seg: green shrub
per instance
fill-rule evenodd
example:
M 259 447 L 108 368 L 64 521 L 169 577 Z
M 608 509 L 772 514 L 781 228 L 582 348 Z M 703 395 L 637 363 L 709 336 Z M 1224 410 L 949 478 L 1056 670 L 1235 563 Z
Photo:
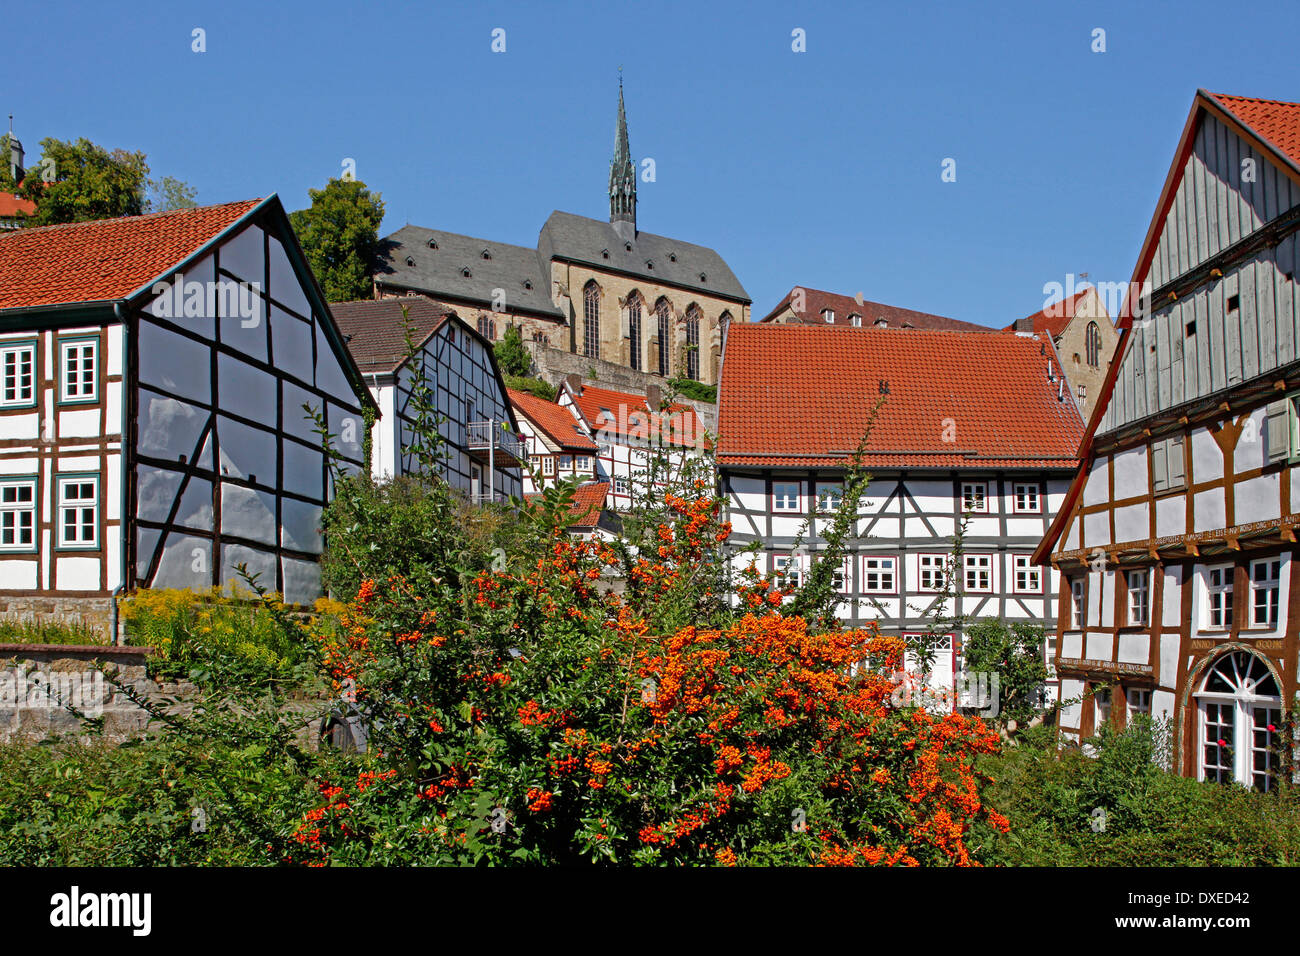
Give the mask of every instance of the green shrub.
M 108 643 L 107 636 L 101 630 L 80 622 L 43 622 L 0 619 L 0 643 L 78 645 L 103 645 Z
M 694 380 L 677 378 L 679 379 L 671 379 L 669 383 L 676 392 L 684 397 L 703 402 L 716 403 L 717 397 L 717 388 L 713 385 L 708 385 Z
M 556 389 L 541 379 L 537 378 L 511 375 L 507 374 L 504 378 L 507 387 L 519 391 L 526 392 L 549 402 L 555 401 L 556 395 Z

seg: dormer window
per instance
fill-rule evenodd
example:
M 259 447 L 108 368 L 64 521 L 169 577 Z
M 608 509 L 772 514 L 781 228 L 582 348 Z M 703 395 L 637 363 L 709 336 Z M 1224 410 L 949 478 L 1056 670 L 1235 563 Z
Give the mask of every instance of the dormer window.
M 530 279 L 524 279 L 523 282 L 523 287 L 527 290 L 531 290 L 533 287 L 532 283 Z
M 609 259 L 610 254 L 608 249 L 603 249 L 601 253 L 603 259 Z
M 849 320 L 852 327 L 861 327 L 862 323 L 862 316 L 857 314 L 850 314 Z
M 625 249 L 627 252 L 631 252 L 633 247 L 631 242 L 625 242 Z
M 701 283 L 707 282 L 707 274 L 702 271 L 699 275 L 699 279 Z
M 428 247 L 432 250 L 438 250 L 438 244 L 436 239 L 431 238 L 428 242 Z
M 466 278 L 470 278 L 472 274 L 470 269 L 466 266 L 461 268 L 461 275 Z
M 492 256 L 490 251 L 486 249 L 482 250 L 480 255 L 483 260 L 491 260 Z
M 825 309 L 820 313 L 824 321 L 829 324 L 833 324 L 835 320 L 835 312 L 831 309 Z
M 647 271 L 653 271 L 653 260 L 646 260 L 645 265 Z
M 883 317 L 878 317 L 873 324 L 877 327 L 884 328 L 888 326 L 888 321 Z
M 670 262 L 676 262 L 677 258 L 675 253 L 670 253 L 669 256 Z
M 407 267 L 415 267 L 415 261 L 413 257 L 407 256 L 405 260 Z

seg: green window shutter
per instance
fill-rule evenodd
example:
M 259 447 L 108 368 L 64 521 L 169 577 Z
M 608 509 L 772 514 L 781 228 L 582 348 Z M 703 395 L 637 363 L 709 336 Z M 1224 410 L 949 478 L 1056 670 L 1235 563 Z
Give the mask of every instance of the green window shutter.
M 1166 465 L 1166 443 L 1162 440 L 1151 443 L 1150 450 L 1152 462 L 1153 491 L 1159 492 L 1166 490 L 1169 486 Z
M 1167 440 L 1166 465 L 1168 476 L 1168 487 L 1173 488 L 1183 487 L 1185 483 L 1185 468 L 1182 436 L 1176 436 Z
M 1270 403 L 1267 407 L 1265 428 L 1267 461 L 1277 461 L 1290 456 L 1290 426 L 1289 403 L 1286 399 Z

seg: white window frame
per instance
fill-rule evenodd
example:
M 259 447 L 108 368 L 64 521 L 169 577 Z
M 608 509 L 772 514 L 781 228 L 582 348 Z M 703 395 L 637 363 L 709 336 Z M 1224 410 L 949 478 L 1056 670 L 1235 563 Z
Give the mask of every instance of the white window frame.
M 797 589 L 803 584 L 803 564 L 801 555 L 786 553 L 772 553 L 771 558 L 771 575 L 781 589 L 792 586 Z
M 988 513 L 988 482 L 961 482 L 961 512 Z M 978 507 L 968 506 L 968 502 L 978 495 Z
M 1150 568 L 1125 571 L 1127 592 L 1126 603 L 1126 627 L 1149 627 L 1151 618 L 1151 583 Z M 1135 580 L 1140 583 L 1140 587 L 1134 587 Z M 1140 594 L 1140 602 L 1134 601 Z
M 963 554 L 963 590 L 967 593 L 990 593 L 994 590 L 993 567 L 993 553 L 988 553 Z M 984 586 L 971 586 L 970 581 L 973 572 L 978 583 L 978 574 L 983 573 L 987 579 Z
M 897 555 L 863 555 L 861 561 L 861 593 L 875 595 L 893 595 L 898 593 L 898 578 L 899 560 Z M 871 583 L 873 576 L 876 582 L 874 588 Z
M 918 567 L 917 590 L 926 593 L 938 593 L 942 591 L 948 570 L 949 555 L 944 554 L 918 554 Z M 927 574 L 939 576 L 937 585 L 931 586 L 926 584 Z
M 833 324 L 835 320 L 835 314 L 834 310 L 829 308 L 822 310 L 821 315 L 824 321 L 828 324 Z
M 1094 725 L 1093 730 L 1094 734 L 1100 733 L 1102 727 L 1110 724 L 1112 713 L 1112 695 L 1110 686 L 1095 691 L 1093 696 L 1094 712 Z
M 56 535 L 58 550 L 99 550 L 100 501 L 99 476 L 95 474 L 57 475 L 55 495 L 57 523 Z M 93 489 L 91 499 L 80 498 L 72 499 L 67 498 L 67 488 L 74 486 L 89 486 Z M 77 535 L 73 540 L 68 538 L 66 517 L 69 510 L 80 511 L 76 521 Z M 82 536 L 86 520 L 85 514 L 89 510 L 92 537 L 88 539 Z
M 542 473 L 544 477 L 554 476 L 555 472 L 555 456 L 547 455 L 542 458 Z
M 36 512 L 39 501 L 36 476 L 0 479 L 0 553 L 33 553 L 37 551 Z M 13 494 L 14 500 L 8 502 L 9 492 L 27 488 L 30 493 L 30 502 L 17 501 L 19 494 Z M 12 531 L 15 541 L 7 543 L 2 539 L 6 531 Z M 31 538 L 26 543 L 20 540 L 24 532 Z
M 93 403 L 98 401 L 98 338 L 77 337 L 59 340 L 58 345 L 59 363 L 58 367 L 60 404 L 70 404 Z M 84 375 L 87 351 L 90 375 L 89 390 L 85 390 Z M 69 356 L 76 354 L 76 370 L 72 375 L 69 371 Z
M 1083 629 L 1086 610 L 1085 603 L 1085 580 L 1081 577 L 1070 578 L 1071 604 L 1071 630 Z
M 1212 566 L 1205 568 L 1203 594 L 1204 630 L 1213 631 L 1228 631 L 1232 628 L 1234 608 L 1233 589 L 1236 570 L 1232 564 L 1219 566 Z M 1215 619 L 1216 613 L 1220 620 L 1216 623 Z
M 591 470 L 591 459 L 589 455 L 579 455 L 575 457 L 575 466 L 578 471 L 586 472 Z
M 1046 633 L 1044 643 L 1044 652 L 1045 664 L 1047 675 L 1047 680 L 1055 682 L 1058 678 L 1055 663 L 1058 638 L 1056 634 L 1052 633 Z
M 1250 627 L 1254 629 L 1274 629 L 1278 626 L 1280 594 L 1280 577 L 1281 559 L 1275 557 L 1251 561 L 1250 566 Z M 1262 593 L 1264 597 L 1265 621 L 1260 620 L 1260 599 Z M 1260 568 L 1264 569 L 1266 576 L 1262 579 L 1257 575 Z
M 613 493 L 617 496 L 630 497 L 631 491 L 631 482 L 629 478 L 625 476 L 615 476 L 613 480 Z
M 782 481 L 773 481 L 771 487 L 771 505 L 773 513 L 802 513 L 802 481 Z M 793 506 L 786 504 L 789 496 L 783 492 L 779 493 L 778 488 L 794 487 Z
M 1152 691 L 1145 688 L 1127 688 L 1126 696 L 1127 715 L 1130 719 L 1134 716 L 1141 714 L 1150 716 Z
M 843 482 L 815 482 L 815 508 L 820 513 L 832 513 L 837 511 L 843 500 Z M 824 497 L 835 500 L 833 504 L 823 503 L 824 492 L 829 492 Z
M 573 455 L 560 455 L 558 458 L 558 468 L 562 471 L 573 471 Z
M 35 407 L 37 387 L 37 343 L 33 340 L 18 342 L 0 342 L 0 408 L 12 408 Z M 24 376 L 22 369 L 24 363 L 27 367 L 27 383 L 25 391 L 21 388 L 21 380 Z M 11 389 L 15 392 L 13 398 L 7 397 Z M 11 366 L 14 374 L 10 375 Z M 25 352 L 26 358 L 21 358 Z
M 1012 554 L 1012 593 L 1021 594 L 1036 594 L 1041 595 L 1043 591 L 1042 568 L 1033 564 L 1032 554 Z M 1025 585 L 1021 586 L 1021 579 L 1022 573 L 1026 579 Z
M 846 595 L 851 593 L 852 588 L 851 559 L 847 556 L 841 559 L 841 567 L 833 574 L 833 580 L 836 593 Z
M 1015 483 L 1013 487 L 1012 505 L 1013 513 L 1024 514 L 1042 514 L 1040 486 L 1035 483 Z M 1025 505 L 1021 505 L 1021 498 L 1025 497 Z

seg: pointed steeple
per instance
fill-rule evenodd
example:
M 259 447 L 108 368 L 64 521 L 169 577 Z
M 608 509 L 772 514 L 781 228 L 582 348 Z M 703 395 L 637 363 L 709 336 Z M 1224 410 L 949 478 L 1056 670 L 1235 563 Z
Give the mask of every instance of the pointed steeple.
M 609 181 L 610 221 L 624 238 L 630 240 L 636 236 L 636 178 L 635 169 L 630 153 L 621 75 L 620 71 L 619 101 L 615 151 L 611 164 Z

